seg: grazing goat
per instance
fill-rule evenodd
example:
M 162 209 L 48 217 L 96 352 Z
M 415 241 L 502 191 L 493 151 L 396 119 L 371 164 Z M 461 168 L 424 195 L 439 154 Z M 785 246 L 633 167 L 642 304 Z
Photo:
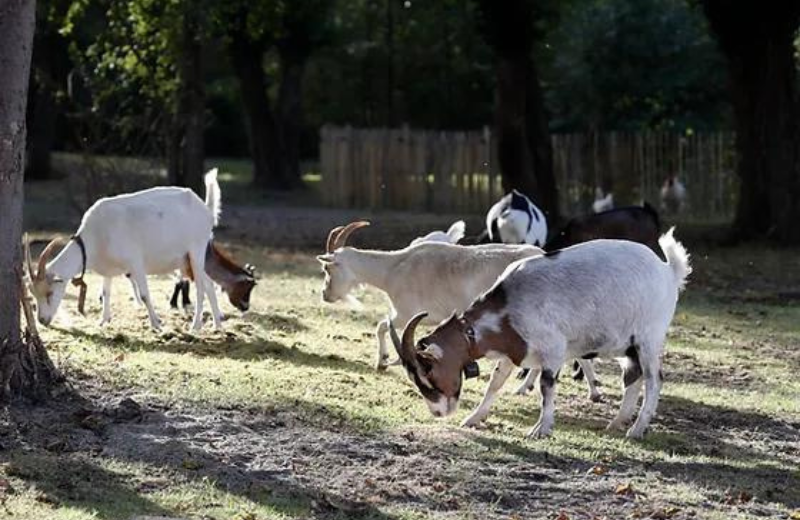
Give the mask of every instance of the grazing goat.
M 481 403 L 464 422 L 464 426 L 475 426 L 485 419 L 496 396 L 515 365 L 541 369 L 539 383 L 542 399 L 540 417 L 528 436 L 542 437 L 550 434 L 554 424 L 555 382 L 565 360 L 569 358 L 617 357 L 623 369 L 623 397 L 620 410 L 608 429 L 623 427 L 633 416 L 643 381 L 645 387 L 644 400 L 636 421 L 627 432 L 628 438 L 642 438 L 655 413 L 662 384 L 661 361 L 666 334 L 674 313 L 679 293 L 691 271 L 686 250 L 674 240 L 672 229 L 660 239 L 668 261 L 663 263 L 642 244 L 618 240 L 598 240 L 511 264 L 494 286 L 462 313 L 453 316 L 415 344 L 414 335 L 417 324 L 427 316 L 424 312 L 411 318 L 400 341 L 392 327 L 392 338 L 404 367 L 422 394 L 431 412 L 440 417 L 452 414 L 457 408 L 462 386 L 462 371 L 484 356 L 498 361 Z
M 614 209 L 613 193 L 610 192 L 604 195 L 601 187 L 597 187 L 595 191 L 595 199 L 593 203 L 592 208 L 594 213 L 598 213 L 609 210 Z
M 544 245 L 547 238 L 548 230 L 546 218 L 542 212 L 532 203 L 530 199 L 516 190 L 511 191 L 491 207 L 486 216 L 486 229 L 490 241 L 512 244 L 518 244 L 525 243 L 540 247 Z
M 111 320 L 110 295 L 113 276 L 129 274 L 147 308 L 151 325 L 156 330 L 160 329 L 161 323 L 153 307 L 147 283 L 146 275 L 169 273 L 188 263 L 195 275 L 197 304 L 191 329 L 198 330 L 202 327 L 203 298 L 207 295 L 211 306 L 215 327 L 221 328 L 221 317 L 214 290 L 204 268 L 206 248 L 219 217 L 221 206 L 221 196 L 217 178 L 217 170 L 213 169 L 205 175 L 206 197 L 205 203 L 189 189 L 174 187 L 161 187 L 100 199 L 87 210 L 76 233 L 56 257 L 48 262 L 61 242 L 59 238 L 50 242 L 39 257 L 37 269 L 34 273 L 29 246 L 26 242 L 26 255 L 31 284 L 31 291 L 37 300 L 38 318 L 42 324 L 49 325 L 58 309 L 66 288 L 66 281 L 72 279 L 74 284 L 83 286 L 79 300 L 79 309 L 83 308 L 86 284 L 82 281 L 85 271 L 92 270 L 103 276 L 103 310 L 101 325 Z
M 440 231 L 434 231 L 420 237 L 414 239 L 410 244 L 411 245 L 427 242 L 439 242 L 456 244 L 465 236 L 465 224 L 463 220 L 455 221 L 446 232 Z
M 471 247 L 442 243 L 424 243 L 393 251 L 376 251 L 345 247 L 347 239 L 354 230 L 370 224 L 362 220 L 332 229 L 328 237 L 325 254 L 318 257 L 325 275 L 322 294 L 324 301 L 331 303 L 345 298 L 357 284 L 369 284 L 388 294 L 391 306 L 390 318 L 380 321 L 376 331 L 378 345 L 376 367 L 380 371 L 388 366 L 386 337 L 391 322 L 402 328 L 410 318 L 423 309 L 428 311 L 430 322 L 442 320 L 453 312 L 465 309 L 477 296 L 490 287 L 509 264 L 520 259 L 543 254 L 541 249 L 528 245 L 489 244 Z
M 687 192 L 683 183 L 678 179 L 676 175 L 670 175 L 664 182 L 660 191 L 661 207 L 662 212 L 673 214 L 677 214 L 681 212 L 685 204 Z
M 571 219 L 558 234 L 547 243 L 544 249 L 549 252 L 596 239 L 617 239 L 628 240 L 644 244 L 666 262 L 666 258 L 659 243 L 660 229 L 660 222 L 657 211 L 646 202 L 642 207 L 638 206 L 624 207 L 578 217 Z M 589 391 L 589 397 L 594 403 L 602 399 L 598 386 L 591 360 L 577 360 L 573 378 L 580 379 L 585 375 Z M 524 369 L 519 377 L 524 377 L 524 381 L 514 393 L 522 395 L 528 393 L 535 385 L 536 372 Z
M 242 267 L 233 260 L 230 255 L 211 240 L 206 248 L 205 265 L 206 274 L 228 295 L 229 303 L 244 313 L 249 309 L 251 293 L 256 284 L 254 273 L 255 267 L 250 264 L 246 264 Z M 170 302 L 171 308 L 177 308 L 179 295 L 181 298 L 181 303 L 184 308 L 191 304 L 189 297 L 189 284 L 193 277 L 190 264 L 185 263 L 181 270 L 182 278 L 176 284 Z

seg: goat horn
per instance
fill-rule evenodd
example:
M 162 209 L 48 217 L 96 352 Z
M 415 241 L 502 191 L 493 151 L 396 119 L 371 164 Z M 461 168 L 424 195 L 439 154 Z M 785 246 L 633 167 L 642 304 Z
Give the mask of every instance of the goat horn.
M 26 232 L 23 243 L 23 246 L 28 273 L 29 276 L 32 282 L 35 278 L 35 274 L 33 270 L 33 264 L 30 249 L 30 242 L 28 234 Z
M 38 260 L 37 271 L 36 279 L 44 279 L 46 272 L 46 264 L 50 257 L 54 254 L 55 250 L 59 247 L 63 240 L 59 237 L 58 237 L 50 241 L 40 255 Z
M 331 230 L 328 236 L 326 244 L 326 253 L 331 253 L 335 250 L 334 246 L 338 236 L 344 228 L 344 226 L 338 226 Z
M 371 224 L 367 221 L 355 221 L 357 222 L 352 222 L 346 226 L 341 231 L 336 237 L 333 249 L 334 250 L 345 246 L 348 238 L 354 231 L 360 228 L 365 227 Z
M 403 332 L 402 340 L 400 344 L 400 349 L 398 353 L 401 359 L 413 362 L 415 361 L 415 332 L 419 323 L 428 316 L 428 312 L 423 312 L 414 316 L 407 324 Z M 393 338 L 393 342 L 396 337 L 396 332 Z

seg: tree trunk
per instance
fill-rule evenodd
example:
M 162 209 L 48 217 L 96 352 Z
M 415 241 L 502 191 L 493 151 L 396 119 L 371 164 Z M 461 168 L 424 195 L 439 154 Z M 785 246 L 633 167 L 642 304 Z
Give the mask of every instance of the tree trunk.
M 267 94 L 267 78 L 262 63 L 265 47 L 264 42 L 252 42 L 243 31 L 231 34 L 230 52 L 235 72 L 239 80 L 242 99 L 246 120 L 252 160 L 254 165 L 254 184 L 261 188 L 281 190 L 289 190 L 296 186 L 295 182 L 287 172 L 284 160 L 284 147 L 276 115 L 272 111 Z
M 202 198 L 205 192 L 203 180 L 204 168 L 205 91 L 203 64 L 203 51 L 198 10 L 187 7 L 184 15 L 179 68 L 179 77 L 178 105 L 174 131 L 170 146 L 170 152 L 175 155 L 169 157 L 170 183 L 191 188 Z
M 300 169 L 300 143 L 304 120 L 304 114 L 302 102 L 303 83 L 306 61 L 304 56 L 293 55 L 290 51 L 280 51 L 281 75 L 281 81 L 278 100 L 278 111 L 280 119 L 280 130 L 282 137 L 284 149 L 285 175 L 292 180 L 293 187 L 299 187 L 303 185 L 302 177 Z
M 26 136 L 26 108 L 35 17 L 35 0 L 8 0 L 3 5 L 0 20 L 0 68 L 3 72 L 0 79 L 0 398 L 8 398 L 10 394 L 24 393 L 37 396 L 49 386 L 55 371 L 41 343 L 30 344 L 30 336 L 22 340 L 20 322 L 20 302 L 23 294 L 21 249 L 24 159 Z
M 542 91 L 532 54 L 534 41 L 536 16 L 533 3 L 527 0 L 508 0 L 501 2 L 490 0 L 480 0 L 479 5 L 482 15 L 482 30 L 487 43 L 493 48 L 496 58 L 495 130 L 498 142 L 498 157 L 503 178 L 503 186 L 506 191 L 516 189 L 529 196 L 547 215 L 550 229 L 557 227 L 560 219 L 558 204 L 557 188 L 553 174 L 552 147 Z
M 800 159 L 798 152 L 800 145 L 799 109 L 793 38 L 800 22 L 800 6 L 797 1 L 766 5 L 748 0 L 731 3 L 719 0 L 704 0 L 703 8 L 728 64 L 729 85 L 735 118 L 736 146 L 739 159 L 737 170 L 740 181 L 740 190 L 734 225 L 734 234 L 739 240 L 767 236 L 785 244 L 800 243 Z

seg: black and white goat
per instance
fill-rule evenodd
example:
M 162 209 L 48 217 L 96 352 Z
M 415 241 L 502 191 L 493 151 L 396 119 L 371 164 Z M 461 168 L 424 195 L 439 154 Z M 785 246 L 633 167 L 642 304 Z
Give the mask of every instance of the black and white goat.
M 516 190 L 512 190 L 491 207 L 486 216 L 486 231 L 490 241 L 511 244 L 518 244 L 527 243 L 541 248 L 546 242 L 548 231 L 547 221 L 541 210 L 526 196 Z
M 206 197 L 205 203 L 189 189 L 174 187 L 161 187 L 100 199 L 87 210 L 76 233 L 53 260 L 49 261 L 61 244 L 59 239 L 51 241 L 41 254 L 35 272 L 27 242 L 26 255 L 32 292 L 37 301 L 38 320 L 48 326 L 58 310 L 68 281 L 85 286 L 82 280 L 85 271 L 92 270 L 103 276 L 103 311 L 101 324 L 111 321 L 110 296 L 113 276 L 129 274 L 147 308 L 151 325 L 155 329 L 160 329 L 161 323 L 153 307 L 147 283 L 147 274 L 169 274 L 187 263 L 195 274 L 197 304 L 191 329 L 198 330 L 202 327 L 203 299 L 208 295 L 215 326 L 221 328 L 221 315 L 211 282 L 205 272 L 205 253 L 221 208 L 221 197 L 216 168 L 205 175 Z M 79 300 L 79 309 L 83 309 L 84 289 Z
M 360 284 L 367 284 L 386 292 L 391 304 L 391 317 L 380 321 L 376 331 L 378 345 L 376 366 L 379 370 L 387 368 L 388 356 L 386 338 L 390 322 L 401 328 L 417 313 L 423 310 L 428 312 L 430 322 L 434 323 L 445 318 L 455 311 L 463 311 L 471 301 L 492 285 L 507 266 L 517 260 L 543 254 L 541 249 L 528 245 L 489 244 L 469 247 L 444 243 L 422 243 L 394 251 L 364 250 L 345 246 L 350 233 L 369 224 L 366 220 L 334 228 L 327 238 L 326 253 L 317 257 L 325 275 L 322 293 L 323 300 L 330 303 L 345 299 L 353 288 Z
M 617 357 L 623 369 L 623 398 L 619 412 L 607 428 L 621 428 L 632 419 L 643 382 L 645 388 L 643 404 L 636 420 L 627 432 L 628 438 L 642 438 L 655 413 L 662 384 L 661 361 L 667 330 L 673 317 L 679 294 L 691 270 L 686 249 L 674 239 L 672 229 L 659 239 L 668 261 L 664 263 L 646 247 L 634 242 L 618 240 L 596 240 L 538 257 L 522 260 L 510 265 L 494 286 L 460 314 L 452 316 L 419 341 L 414 341 L 415 329 L 426 314 L 417 314 L 407 325 L 400 340 L 392 327 L 392 337 L 403 364 L 433 414 L 443 418 L 457 409 L 462 386 L 464 370 L 483 357 L 499 359 L 481 403 L 462 424 L 476 426 L 488 416 L 491 405 L 515 365 L 540 369 L 539 386 L 543 397 L 539 420 L 528 435 L 534 437 L 549 436 L 554 425 L 555 383 L 563 364 L 568 358 Z
M 205 262 L 206 274 L 228 295 L 229 303 L 244 313 L 249 309 L 251 293 L 256 284 L 254 275 L 255 267 L 250 264 L 240 265 L 224 250 L 214 241 L 210 241 L 206 249 Z M 176 284 L 170 302 L 171 308 L 177 308 L 179 297 L 181 298 L 181 305 L 185 308 L 191 304 L 189 296 L 189 286 L 194 277 L 190 266 L 187 262 L 181 269 L 181 279 Z

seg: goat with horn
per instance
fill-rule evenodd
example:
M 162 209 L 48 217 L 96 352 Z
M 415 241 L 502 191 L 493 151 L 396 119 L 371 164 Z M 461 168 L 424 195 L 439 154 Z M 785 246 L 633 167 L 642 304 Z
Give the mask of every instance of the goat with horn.
M 146 279 L 147 274 L 166 274 L 188 264 L 195 275 L 197 302 L 192 329 L 199 330 L 202 325 L 203 300 L 207 295 L 211 305 L 215 326 L 221 328 L 221 316 L 212 284 L 204 269 L 206 250 L 219 217 L 221 198 L 216 168 L 205 175 L 206 195 L 205 203 L 189 189 L 174 187 L 161 187 L 100 199 L 87 210 L 76 233 L 56 256 L 56 251 L 64 242 L 57 238 L 47 245 L 39 257 L 35 272 L 28 244 L 25 248 L 32 293 L 36 299 L 38 320 L 45 325 L 49 325 L 57 312 L 66 289 L 66 281 L 72 279 L 81 281 L 85 272 L 91 270 L 103 276 L 103 312 L 101 325 L 110 321 L 110 297 L 112 277 L 129 274 L 147 308 L 151 325 L 155 329 L 160 329 L 160 321 L 153 307 Z M 82 296 L 78 307 L 83 307 Z
M 416 327 L 427 315 L 418 313 L 407 325 L 400 340 L 394 332 L 392 337 L 403 365 L 433 414 L 442 417 L 455 413 L 460 397 L 463 371 L 482 357 L 498 359 L 482 402 L 462 424 L 476 426 L 488 416 L 491 405 L 515 366 L 540 369 L 539 386 L 542 396 L 542 406 L 538 422 L 528 434 L 533 437 L 549 436 L 554 425 L 555 384 L 563 364 L 569 358 L 617 357 L 623 369 L 623 399 L 617 416 L 609 425 L 610 429 L 623 428 L 633 417 L 641 388 L 645 387 L 643 403 L 636 420 L 627 432 L 629 438 L 642 438 L 655 413 L 662 384 L 661 361 L 666 333 L 675 311 L 679 293 L 691 271 L 685 249 L 674 239 L 671 230 L 659 240 L 667 261 L 663 262 L 647 246 L 629 241 L 601 239 L 570 247 L 553 254 L 522 260 L 508 268 L 496 284 L 461 313 L 453 315 L 419 341 L 414 341 Z
M 377 344 L 376 369 L 383 370 L 389 365 L 386 338 L 390 323 L 402 328 L 416 314 L 424 309 L 429 312 L 429 322 L 441 321 L 455 311 L 462 311 L 483 291 L 490 287 L 507 266 L 517 260 L 543 254 L 541 249 L 528 245 L 487 244 L 478 246 L 463 246 L 441 242 L 435 243 L 428 242 L 411 245 L 403 249 L 391 251 L 378 251 L 346 247 L 347 239 L 355 230 L 370 225 L 365 220 L 332 229 L 326 242 L 326 253 L 317 257 L 321 264 L 325 277 L 322 294 L 323 300 L 330 303 L 347 298 L 354 287 L 360 284 L 368 284 L 385 292 L 389 298 L 391 309 L 390 317 L 379 322 L 376 330 Z

